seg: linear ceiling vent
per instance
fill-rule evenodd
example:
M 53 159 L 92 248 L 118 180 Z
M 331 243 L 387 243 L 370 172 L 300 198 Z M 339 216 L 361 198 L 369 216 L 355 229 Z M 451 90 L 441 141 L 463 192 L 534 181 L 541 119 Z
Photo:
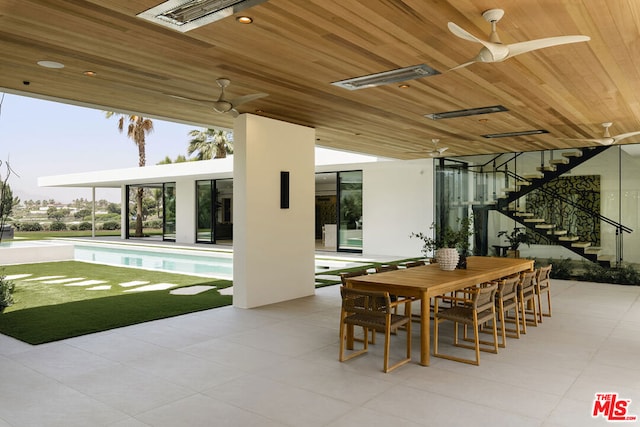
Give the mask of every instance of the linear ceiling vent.
M 485 138 L 493 138 L 514 137 L 532 135 L 543 134 L 550 133 L 546 130 L 542 129 L 533 129 L 535 130 L 518 131 L 502 133 L 495 134 L 491 134 L 481 135 Z
M 453 118 L 464 117 L 492 113 L 508 111 L 508 109 L 501 105 L 496 105 L 494 106 L 473 108 L 453 111 L 428 114 L 424 115 L 424 117 L 434 120 Z
M 268 0 L 168 0 L 137 15 L 138 17 L 181 32 L 186 32 L 232 15 L 240 11 L 267 1 Z
M 440 74 L 440 72 L 424 64 L 404 68 L 392 70 L 374 74 L 333 82 L 332 84 L 349 90 L 355 90 L 385 85 Z

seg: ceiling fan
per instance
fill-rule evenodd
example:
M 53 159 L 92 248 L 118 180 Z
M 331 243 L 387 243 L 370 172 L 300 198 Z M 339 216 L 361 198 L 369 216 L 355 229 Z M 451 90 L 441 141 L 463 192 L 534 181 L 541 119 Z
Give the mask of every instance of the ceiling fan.
M 630 137 L 636 135 L 640 135 L 640 131 L 630 132 L 613 136 L 610 136 L 609 129 L 613 123 L 609 122 L 606 122 L 601 125 L 605 128 L 604 134 L 602 138 L 588 138 L 584 139 L 574 138 L 563 138 L 561 139 L 578 141 L 595 142 L 604 145 L 611 145 L 616 144 L 622 140 Z
M 438 142 L 439 144 L 440 139 L 434 138 L 431 140 L 433 144 L 433 149 L 429 151 L 420 151 L 410 152 L 407 154 L 425 154 L 425 153 L 432 157 L 438 157 L 442 155 L 447 149 L 448 151 L 448 147 L 438 147 Z
M 236 108 L 240 105 L 258 99 L 268 96 L 266 93 L 258 93 L 246 95 L 228 100 L 225 97 L 225 88 L 229 86 L 231 80 L 224 78 L 219 78 L 215 81 L 221 89 L 220 95 L 217 100 L 213 102 L 213 107 L 216 112 L 221 113 L 228 113 L 235 117 L 237 117 L 239 113 Z
M 448 27 L 451 32 L 458 37 L 466 40 L 482 44 L 483 46 L 477 56 L 470 61 L 459 65 L 450 70 L 462 68 L 477 62 L 491 63 L 500 62 L 517 55 L 535 50 L 559 45 L 586 41 L 590 40 L 590 37 L 582 35 L 561 36 L 539 39 L 517 43 L 509 44 L 502 44 L 496 30 L 496 24 L 503 16 L 505 12 L 501 9 L 491 9 L 483 12 L 482 17 L 491 24 L 491 31 L 488 41 L 476 37 L 452 22 L 448 22 Z
M 243 104 L 268 96 L 266 93 L 258 93 L 246 95 L 227 100 L 225 97 L 225 88 L 229 86 L 230 80 L 226 78 L 219 78 L 215 81 L 221 89 L 218 99 L 215 101 L 200 99 L 188 98 L 177 95 L 167 94 L 174 98 L 183 99 L 191 101 L 208 103 L 213 105 L 213 109 L 218 113 L 228 113 L 235 117 L 239 115 L 237 108 L 239 105 Z

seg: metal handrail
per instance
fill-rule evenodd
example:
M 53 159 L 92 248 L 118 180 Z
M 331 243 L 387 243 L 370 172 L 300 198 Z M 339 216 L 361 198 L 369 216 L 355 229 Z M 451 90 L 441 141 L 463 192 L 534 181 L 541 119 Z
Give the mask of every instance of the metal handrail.
M 614 227 L 618 230 L 623 231 L 627 233 L 631 233 L 634 231 L 632 229 L 622 224 L 616 222 L 609 218 L 603 216 L 599 213 L 596 212 L 577 204 L 570 200 L 562 197 L 551 191 L 542 187 L 539 187 L 535 190 L 538 190 L 548 195 L 557 200 L 563 201 L 565 203 L 582 211 L 587 213 L 592 216 L 596 217 L 600 220 Z M 505 174 L 505 175 L 512 178 L 516 180 L 530 181 L 525 178 L 513 172 L 509 171 L 497 171 Z

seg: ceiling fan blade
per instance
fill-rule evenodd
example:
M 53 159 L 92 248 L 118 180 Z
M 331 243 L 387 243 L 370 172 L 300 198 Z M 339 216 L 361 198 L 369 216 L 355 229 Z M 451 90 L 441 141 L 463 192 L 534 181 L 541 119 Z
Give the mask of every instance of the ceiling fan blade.
M 235 108 L 233 108 L 227 112 L 231 115 L 231 116 L 235 118 L 238 117 L 239 113 Z
M 634 131 L 636 132 L 631 132 L 618 135 L 612 137 L 614 145 L 616 143 L 617 143 L 622 140 L 630 137 L 636 135 L 640 134 L 640 131 Z
M 450 148 L 448 147 L 443 147 L 436 150 L 441 154 L 448 150 Z
M 473 35 L 456 24 L 452 22 L 448 22 L 448 27 L 451 32 L 458 37 L 470 41 L 484 44 L 486 41 L 479 38 Z
M 508 57 L 512 57 L 524 53 L 531 51 L 549 47 L 586 41 L 590 41 L 590 37 L 581 35 L 573 35 L 571 36 L 563 36 L 546 38 L 517 43 L 508 45 L 509 51 Z
M 611 145 L 615 142 L 614 138 L 608 137 L 610 138 L 561 138 L 559 139 L 566 140 L 575 141 L 594 142 L 603 145 Z
M 199 103 L 204 103 L 213 104 L 215 101 L 203 99 L 185 97 L 180 95 L 166 93 L 164 94 L 172 98 L 182 100 L 194 102 Z
M 451 71 L 463 68 L 468 66 L 476 62 L 477 61 L 474 60 L 467 62 L 454 67 L 448 70 Z
M 448 22 L 448 27 L 453 34 L 463 39 L 482 44 L 484 47 L 472 62 L 497 62 L 506 59 L 509 52 L 507 46 L 502 44 L 484 40 L 474 36 L 468 32 L 452 22 Z M 470 65 L 470 63 L 460 64 L 464 66 Z M 453 69 L 462 68 L 459 66 Z
M 239 106 L 239 105 L 253 101 L 267 96 L 269 95 L 265 93 L 257 93 L 255 94 L 251 94 L 238 97 L 233 99 L 229 101 L 233 106 L 234 108 Z

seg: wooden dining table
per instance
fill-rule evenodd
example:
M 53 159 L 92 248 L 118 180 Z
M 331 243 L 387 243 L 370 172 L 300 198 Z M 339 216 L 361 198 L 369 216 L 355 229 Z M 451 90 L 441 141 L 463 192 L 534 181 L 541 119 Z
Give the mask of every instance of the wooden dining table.
M 467 268 L 449 271 L 441 270 L 437 264 L 433 264 L 354 277 L 346 279 L 346 286 L 356 289 L 386 291 L 393 295 L 404 297 L 409 297 L 420 300 L 421 314 L 420 319 L 421 331 L 420 335 L 421 345 L 421 365 L 428 366 L 430 362 L 430 301 L 432 297 L 442 295 L 465 288 L 533 269 L 535 260 L 514 258 L 471 256 L 467 258 Z

